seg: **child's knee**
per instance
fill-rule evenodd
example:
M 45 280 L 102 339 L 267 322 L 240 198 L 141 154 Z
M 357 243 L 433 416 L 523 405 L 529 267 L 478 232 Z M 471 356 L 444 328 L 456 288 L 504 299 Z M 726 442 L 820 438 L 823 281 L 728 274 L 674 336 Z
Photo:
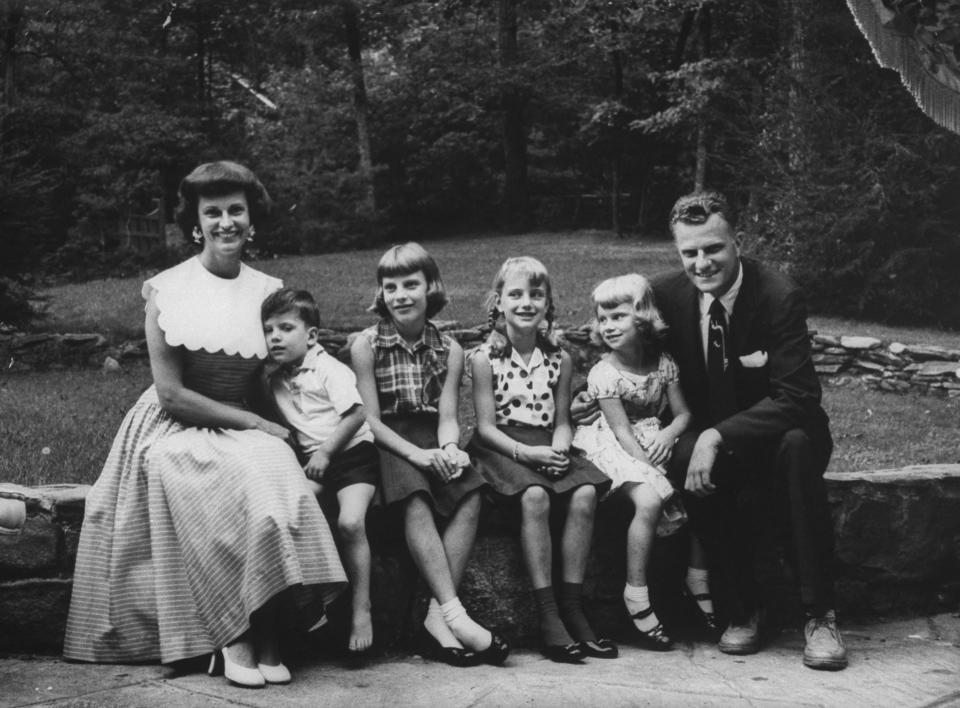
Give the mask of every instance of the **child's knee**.
M 364 539 L 366 535 L 366 519 L 365 514 L 361 515 L 357 514 L 345 514 L 341 513 L 337 523 L 339 535 L 346 541 L 359 541 Z
M 597 499 L 596 488 L 592 485 L 584 485 L 574 490 L 571 496 L 570 507 L 570 511 L 581 513 L 592 513 L 596 506 Z
M 636 484 L 630 491 L 629 495 L 634 505 L 635 511 L 638 515 L 649 517 L 659 515 L 663 502 L 650 485 L 642 484 Z
M 549 513 L 550 509 L 550 499 L 549 494 L 543 487 L 537 486 L 531 486 L 524 491 L 521 497 L 522 508 L 525 515 L 544 515 Z

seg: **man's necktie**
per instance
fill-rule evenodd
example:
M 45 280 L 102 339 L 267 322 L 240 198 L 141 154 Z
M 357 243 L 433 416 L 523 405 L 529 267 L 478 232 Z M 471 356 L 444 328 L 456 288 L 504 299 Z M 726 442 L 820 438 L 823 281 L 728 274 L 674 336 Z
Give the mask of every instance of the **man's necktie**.
M 707 343 L 707 364 L 710 407 L 713 423 L 723 420 L 736 412 L 736 402 L 734 390 L 733 371 L 730 353 L 732 349 L 729 342 L 729 333 L 725 309 L 717 298 L 710 304 Z

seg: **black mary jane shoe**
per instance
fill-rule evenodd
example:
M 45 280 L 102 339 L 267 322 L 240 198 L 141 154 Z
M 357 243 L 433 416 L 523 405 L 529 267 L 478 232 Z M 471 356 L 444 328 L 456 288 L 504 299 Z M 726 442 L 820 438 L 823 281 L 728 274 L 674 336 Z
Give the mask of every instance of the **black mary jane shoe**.
M 555 662 L 562 663 L 578 664 L 582 663 L 586 655 L 581 647 L 580 643 L 575 642 L 567 645 L 545 645 L 541 647 L 541 653 L 548 659 Z
M 503 664 L 510 652 L 510 645 L 501 637 L 498 634 L 491 632 L 492 640 L 490 646 L 483 650 L 474 652 L 479 664 L 482 663 L 498 666 Z
M 656 651 L 669 651 L 673 649 L 673 643 L 669 636 L 666 634 L 662 624 L 658 622 L 656 626 L 649 630 L 642 630 L 633 623 L 636 631 L 639 635 L 641 639 L 641 644 L 647 648 Z M 653 614 L 653 607 L 650 606 L 644 610 L 631 615 L 631 619 L 641 620 L 646 618 Z
M 437 661 L 456 667 L 472 667 L 481 663 L 478 653 L 457 647 L 443 647 L 431 633 L 423 627 L 418 635 L 416 653 L 426 659 Z
M 715 613 L 704 611 L 699 603 L 702 601 L 712 601 L 712 597 L 710 593 L 705 593 L 693 594 L 688 587 L 684 583 L 683 588 L 684 595 L 692 600 L 699 616 L 703 624 L 711 633 L 719 635 L 721 630 L 718 623 Z
M 611 659 L 617 658 L 619 654 L 618 647 L 609 638 L 600 638 L 594 641 L 583 641 L 579 642 L 579 646 L 585 655 L 592 658 Z

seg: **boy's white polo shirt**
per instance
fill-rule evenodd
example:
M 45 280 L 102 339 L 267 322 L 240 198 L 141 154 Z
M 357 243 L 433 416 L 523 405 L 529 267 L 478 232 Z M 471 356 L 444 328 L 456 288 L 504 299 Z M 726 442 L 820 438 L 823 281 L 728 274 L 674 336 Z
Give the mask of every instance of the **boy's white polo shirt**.
M 286 421 L 296 432 L 297 441 L 305 453 L 311 454 L 330 437 L 345 413 L 362 401 L 356 386 L 356 378 L 352 370 L 325 351 L 321 345 L 317 344 L 310 348 L 299 367 L 281 367 L 271 377 L 271 385 L 278 406 Z M 364 422 L 352 438 L 341 450 L 346 450 L 363 441 L 374 442 L 374 437 L 368 424 Z

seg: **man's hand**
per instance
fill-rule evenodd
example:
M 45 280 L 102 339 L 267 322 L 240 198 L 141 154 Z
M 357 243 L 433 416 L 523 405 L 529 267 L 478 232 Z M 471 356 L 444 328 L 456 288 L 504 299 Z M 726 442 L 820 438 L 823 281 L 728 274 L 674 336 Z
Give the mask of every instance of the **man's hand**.
M 720 434 L 714 428 L 709 428 L 701 433 L 696 442 L 689 463 L 686 476 L 685 489 L 698 497 L 708 496 L 717 490 L 711 479 L 711 475 L 722 441 Z
M 320 449 L 313 453 L 304 468 L 304 472 L 308 479 L 318 482 L 322 481 L 324 474 L 330 463 L 330 457 L 324 450 Z
M 590 425 L 600 416 L 601 412 L 597 401 L 589 396 L 586 391 L 581 391 L 571 400 L 570 411 L 571 420 L 576 425 Z

